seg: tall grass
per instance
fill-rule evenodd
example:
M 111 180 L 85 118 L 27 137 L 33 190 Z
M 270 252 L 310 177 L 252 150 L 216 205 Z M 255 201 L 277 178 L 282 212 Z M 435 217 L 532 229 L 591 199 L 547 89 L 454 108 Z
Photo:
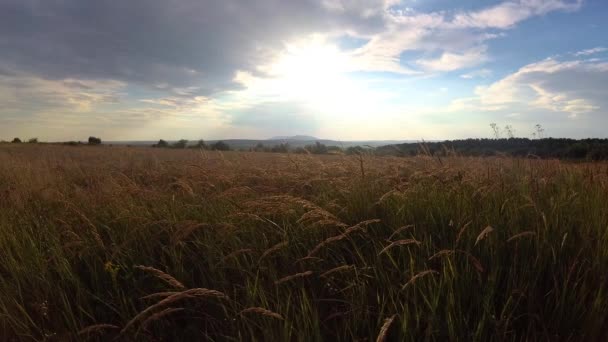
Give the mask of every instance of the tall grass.
M 525 159 L 448 157 L 440 160 L 425 156 L 402 158 L 291 155 L 104 147 L 79 148 L 56 146 L 1 146 L 0 155 L 0 340 L 118 340 L 310 341 L 333 340 L 603 340 L 608 339 L 608 169 L 607 164 L 575 164 Z

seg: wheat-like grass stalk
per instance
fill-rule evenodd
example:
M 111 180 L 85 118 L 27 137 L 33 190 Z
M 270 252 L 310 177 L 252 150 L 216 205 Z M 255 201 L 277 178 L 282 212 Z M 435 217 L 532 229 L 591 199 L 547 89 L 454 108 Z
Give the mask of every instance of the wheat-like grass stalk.
M 283 316 L 277 313 L 267 309 L 260 307 L 252 307 L 244 309 L 238 313 L 241 315 L 249 313 L 255 313 L 264 316 L 270 317 L 281 320 L 284 320 Z
M 386 252 L 394 247 L 399 246 L 409 245 L 414 244 L 418 246 L 422 243 L 414 239 L 404 239 L 402 240 L 398 240 L 391 243 L 380 251 L 378 255 L 380 255 Z
M 148 295 L 145 296 L 140 298 L 142 300 L 147 300 L 154 299 L 165 298 L 174 294 L 179 293 L 181 292 L 177 291 L 167 291 L 165 292 L 160 292 Z
M 122 335 L 134 324 L 148 316 L 157 310 L 175 303 L 184 299 L 199 297 L 212 297 L 224 299 L 229 299 L 226 295 L 220 291 L 203 288 L 195 288 L 175 293 L 148 307 L 139 313 L 124 326 L 120 333 Z
M 170 275 L 156 268 L 140 265 L 134 266 L 134 268 L 147 272 L 171 286 L 178 289 L 185 289 L 184 285 L 176 279 Z
M 454 254 L 454 250 L 445 249 L 436 253 L 430 257 L 429 258 L 428 260 L 430 261 L 436 258 L 438 258 L 445 255 L 449 255 Z
M 175 245 L 181 241 L 182 241 L 188 237 L 194 232 L 199 229 L 205 227 L 209 227 L 209 224 L 205 223 L 191 223 L 175 231 L 171 237 L 172 244 Z
M 275 252 L 287 246 L 288 246 L 289 242 L 287 241 L 283 241 L 271 247 L 264 251 L 258 260 L 258 262 L 259 262 L 266 257 Z
M 155 321 L 157 321 L 164 318 L 165 317 L 170 315 L 184 310 L 184 308 L 178 308 L 168 307 L 170 308 L 165 308 L 164 310 L 157 312 L 151 315 L 141 323 L 141 328 L 145 329 L 148 325 Z
M 84 328 L 77 332 L 77 335 L 81 336 L 82 335 L 87 335 L 96 334 L 106 330 L 113 329 L 120 329 L 118 326 L 110 324 L 97 324 L 89 326 L 88 326 Z
M 311 257 L 315 254 L 325 246 L 333 242 L 339 241 L 346 238 L 351 234 L 357 231 L 361 231 L 365 230 L 365 226 L 361 225 L 361 223 L 360 223 L 345 230 L 342 234 L 328 238 L 320 243 L 311 250 L 307 255 L 307 257 Z
M 478 272 L 478 273 L 482 273 L 484 272 L 484 268 L 479 260 L 480 259 L 478 259 L 468 252 L 463 250 L 457 250 L 457 252 L 462 253 L 466 255 L 469 261 Z
M 222 260 L 222 262 L 225 262 L 230 259 L 242 254 L 249 253 L 253 252 L 253 249 L 239 249 L 225 256 Z
M 298 273 L 284 277 L 276 281 L 275 280 L 275 285 L 278 285 L 296 279 L 304 278 L 312 275 L 314 273 L 311 271 L 307 271 L 299 273 Z
M 402 232 L 409 229 L 414 227 L 414 225 L 407 225 L 399 228 L 392 233 L 388 239 L 389 241 L 393 239 L 393 237 Z
M 383 324 L 379 332 L 377 337 L 376 342 L 383 342 L 386 340 L 390 328 L 395 319 L 396 315 L 394 315 L 390 317 L 385 319 Z
M 306 256 L 296 260 L 294 263 L 294 265 L 307 261 L 313 261 L 320 262 L 324 260 L 324 259 L 318 257 L 310 256 Z
M 459 231 L 457 235 L 456 244 L 460 241 L 464 233 L 467 229 L 472 223 L 472 221 L 470 221 L 463 225 L 463 226 Z
M 403 196 L 403 193 L 396 189 L 392 189 L 394 190 L 391 190 L 382 195 L 375 203 L 375 205 L 380 205 L 390 197 L 394 195 L 399 196 Z
M 355 269 L 355 266 L 353 265 L 343 265 L 336 267 L 329 270 L 321 274 L 320 277 L 326 277 L 334 273 L 340 272 L 342 271 Z
M 524 231 L 513 236 L 508 239 L 507 238 L 507 243 L 518 239 L 524 237 L 529 236 L 533 236 L 537 234 L 533 231 Z
M 487 226 L 477 237 L 476 239 L 475 246 L 482 240 L 486 238 L 490 233 L 494 231 L 494 230 L 491 226 Z
M 426 270 L 421 272 L 420 272 L 413 276 L 407 283 L 402 286 L 402 290 L 403 289 L 413 284 L 414 284 L 415 281 L 420 278 L 430 274 L 438 274 L 440 273 L 434 270 Z

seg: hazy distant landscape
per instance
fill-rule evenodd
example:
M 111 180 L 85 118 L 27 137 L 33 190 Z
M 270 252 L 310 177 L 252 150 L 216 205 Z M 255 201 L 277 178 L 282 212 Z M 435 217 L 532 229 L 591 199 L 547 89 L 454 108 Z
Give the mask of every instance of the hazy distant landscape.
M 327 139 L 321 139 L 310 136 L 283 136 L 281 137 L 273 137 L 269 139 L 232 139 L 210 140 L 204 140 L 210 145 L 222 141 L 226 143 L 233 149 L 237 150 L 254 148 L 259 144 L 269 147 L 273 147 L 282 144 L 287 144 L 293 148 L 304 147 L 308 145 L 312 145 L 318 142 L 328 146 L 337 146 L 343 148 L 358 146 L 367 146 L 376 147 L 403 143 L 408 142 L 414 143 L 417 141 L 411 140 L 379 140 L 357 141 L 343 141 Z M 142 146 L 152 146 L 159 141 L 108 141 L 106 144 Z M 197 140 L 188 142 L 191 146 L 197 144 Z M 173 143 L 178 142 L 169 140 L 168 143 Z

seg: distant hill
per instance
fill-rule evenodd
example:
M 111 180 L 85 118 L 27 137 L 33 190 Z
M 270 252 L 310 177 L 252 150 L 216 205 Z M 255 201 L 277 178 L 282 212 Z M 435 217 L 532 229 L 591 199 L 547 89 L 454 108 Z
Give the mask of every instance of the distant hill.
M 276 136 L 269 139 L 267 140 L 288 140 L 307 141 L 311 141 L 322 140 L 312 136 L 302 135 L 296 135 L 294 136 Z
M 344 141 L 324 139 L 320 139 L 312 136 L 296 135 L 297 136 L 285 137 L 276 136 L 270 139 L 259 140 L 251 139 L 223 139 L 221 140 L 230 146 L 230 148 L 237 150 L 255 148 L 259 143 L 267 147 L 271 147 L 286 143 L 291 148 L 305 147 L 307 145 L 313 145 L 318 142 L 327 146 L 337 146 L 343 148 L 358 146 L 377 147 L 381 146 L 408 143 L 415 143 L 415 140 L 371 140 L 349 141 Z M 141 146 L 151 146 L 159 141 L 157 140 L 153 141 L 104 141 L 105 144 Z M 210 144 L 216 143 L 218 140 L 205 140 L 205 143 Z M 195 145 L 199 140 L 190 140 L 189 145 Z M 170 144 L 175 142 L 174 140 L 166 140 Z

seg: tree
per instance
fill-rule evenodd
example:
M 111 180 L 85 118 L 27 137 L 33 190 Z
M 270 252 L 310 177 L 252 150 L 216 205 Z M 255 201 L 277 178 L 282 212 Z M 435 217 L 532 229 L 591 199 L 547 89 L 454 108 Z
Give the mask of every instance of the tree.
M 310 153 L 315 154 L 326 154 L 328 151 L 327 146 L 317 141 L 314 145 L 307 145 L 306 148 Z
M 186 148 L 187 144 L 188 144 L 188 140 L 182 139 L 172 144 L 171 148 L 177 148 L 181 149 Z
M 91 136 L 91 137 L 88 138 L 88 144 L 91 145 L 98 145 L 102 143 L 102 142 L 101 138 Z
M 271 148 L 271 152 L 280 153 L 288 153 L 289 151 L 289 145 L 286 143 L 281 143 L 281 144 L 274 146 Z
M 211 145 L 213 150 L 220 151 L 228 151 L 230 150 L 230 146 L 222 141 L 217 141 L 217 142 Z
M 28 143 L 34 144 L 38 143 L 38 138 L 30 138 L 28 141 Z
M 515 131 L 511 125 L 506 125 L 504 129 L 505 133 L 506 131 L 507 136 L 509 139 L 513 139 L 514 137 L 514 133 Z
M 536 134 L 537 132 L 536 136 L 538 139 L 542 139 L 543 137 L 544 130 L 540 124 L 536 124 L 535 126 Z
M 258 152 L 262 152 L 265 151 L 265 147 L 263 143 L 259 142 L 260 143 L 257 143 L 254 149 L 254 151 Z
M 169 145 L 166 140 L 160 139 L 157 144 L 154 144 L 153 147 L 160 148 L 165 148 L 169 147 Z
M 205 151 L 208 147 L 204 141 L 205 140 L 200 139 L 192 148 L 196 148 L 205 149 Z
M 17 137 L 13 139 L 12 142 L 13 143 L 20 143 L 22 142 L 20 138 Z
M 356 146 L 352 146 L 347 148 L 345 152 L 348 155 L 360 155 L 365 153 L 368 152 L 364 147 L 358 145 Z
M 496 123 L 491 123 L 490 126 L 492 128 L 495 139 L 499 139 L 500 137 L 500 129 Z

